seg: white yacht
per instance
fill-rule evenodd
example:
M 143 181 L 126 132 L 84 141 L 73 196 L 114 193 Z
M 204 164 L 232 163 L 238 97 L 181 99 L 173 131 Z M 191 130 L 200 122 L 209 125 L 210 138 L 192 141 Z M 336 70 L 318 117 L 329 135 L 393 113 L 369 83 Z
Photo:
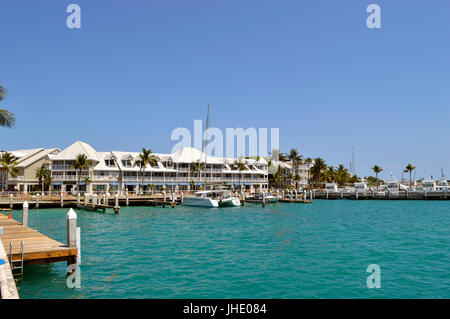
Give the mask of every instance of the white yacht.
M 206 191 L 201 191 L 195 192 L 193 196 L 188 196 L 184 197 L 183 201 L 183 205 L 189 206 L 204 207 L 208 207 L 212 208 L 219 207 L 220 196 L 218 196 L 217 192 L 209 190 L 204 190 Z
M 226 194 L 224 193 L 222 197 L 219 201 L 219 206 L 222 207 L 234 207 L 241 206 L 241 203 L 239 198 L 231 195 L 232 194 Z

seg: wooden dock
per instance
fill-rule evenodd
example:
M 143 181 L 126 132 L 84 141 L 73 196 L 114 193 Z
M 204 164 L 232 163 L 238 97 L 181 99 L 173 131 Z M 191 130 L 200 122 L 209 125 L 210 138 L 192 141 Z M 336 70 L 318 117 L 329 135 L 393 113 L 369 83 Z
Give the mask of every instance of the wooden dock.
M 12 241 L 12 255 L 13 261 L 20 260 L 21 258 L 21 242 L 23 242 L 23 261 L 24 265 L 51 263 L 56 262 L 67 261 L 69 265 L 75 263 L 77 256 L 77 247 L 70 248 L 66 245 L 46 236 L 31 228 L 23 225 L 19 222 L 13 219 L 9 219 L 6 215 L 0 213 L 0 225 L 3 229 L 3 235 L 0 236 L 4 248 L 8 257 L 10 256 L 10 244 Z

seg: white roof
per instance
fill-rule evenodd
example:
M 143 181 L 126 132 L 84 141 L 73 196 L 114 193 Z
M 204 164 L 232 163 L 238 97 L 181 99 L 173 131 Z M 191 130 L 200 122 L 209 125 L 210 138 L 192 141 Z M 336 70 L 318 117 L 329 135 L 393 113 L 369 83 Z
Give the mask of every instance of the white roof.
M 59 152 L 59 149 L 55 148 L 51 148 L 49 149 L 42 149 L 38 152 L 33 154 L 34 155 L 29 156 L 18 163 L 20 164 L 16 165 L 19 167 L 26 167 L 47 156 L 53 153 L 55 153 Z
M 68 147 L 52 158 L 52 160 L 75 160 L 76 156 L 79 154 L 84 154 L 86 155 L 88 160 L 95 161 L 99 161 L 99 159 L 97 153 L 89 144 L 79 141 L 77 141 Z

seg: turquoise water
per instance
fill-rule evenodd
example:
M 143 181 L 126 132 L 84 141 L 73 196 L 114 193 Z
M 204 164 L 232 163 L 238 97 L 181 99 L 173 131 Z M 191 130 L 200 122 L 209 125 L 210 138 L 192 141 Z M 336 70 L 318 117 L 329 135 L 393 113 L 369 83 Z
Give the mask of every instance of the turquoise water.
M 81 289 L 67 289 L 65 263 L 46 265 L 26 266 L 24 279 L 18 283 L 21 298 L 450 298 L 450 202 L 412 201 L 330 201 L 316 200 L 312 205 L 292 204 L 284 203 L 262 207 L 249 204 L 245 207 L 224 209 L 204 209 L 183 207 L 169 208 L 139 207 L 121 208 L 120 215 L 110 213 L 78 211 L 78 224 L 82 230 Z M 66 242 L 66 209 L 30 210 L 29 222 L 31 226 L 61 242 Z M 366 269 L 369 264 L 378 264 L 381 268 L 381 289 L 368 289 L 366 283 L 367 276 Z M 15 211 L 12 217 L 20 221 L 20 212 Z

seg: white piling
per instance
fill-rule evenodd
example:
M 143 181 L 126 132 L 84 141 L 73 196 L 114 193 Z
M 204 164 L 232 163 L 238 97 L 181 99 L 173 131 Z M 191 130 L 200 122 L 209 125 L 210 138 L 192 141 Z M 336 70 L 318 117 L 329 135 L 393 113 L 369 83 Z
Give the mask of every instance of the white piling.
M 172 203 L 175 202 L 175 195 L 172 191 L 171 196 L 171 201 Z
M 80 207 L 81 195 L 78 191 L 77 198 L 77 208 L 79 208 Z
M 13 207 L 13 194 L 10 194 L 9 198 L 10 202 L 10 209 L 14 208 Z
M 165 204 L 166 201 L 166 191 L 163 191 L 163 198 Z
M 36 195 L 36 206 L 35 206 L 37 210 L 39 207 L 39 203 L 40 195 L 38 192 Z
M 28 222 L 28 213 L 29 205 L 27 201 L 24 201 L 23 205 L 22 216 L 22 225 L 27 226 Z
M 63 196 L 64 198 L 63 193 L 62 191 L 60 194 L 60 203 L 62 208 L 64 205 L 64 200 Z
M 304 203 L 306 203 L 307 199 L 307 191 L 305 190 L 304 189 L 303 196 Z
M 91 204 L 92 208 L 95 208 L 97 204 L 97 199 L 98 195 L 97 194 L 93 194 L 92 198 L 92 202 Z
M 76 247 L 77 245 L 77 219 L 77 215 L 73 209 L 71 208 L 66 215 L 67 223 L 67 246 L 70 247 Z
M 183 204 L 184 200 L 184 192 L 181 192 L 181 204 Z
M 119 207 L 119 198 L 118 194 L 115 194 L 115 206 L 116 208 Z
M 329 191 L 327 188 L 326 193 L 326 198 L 328 201 L 329 197 Z
M 129 195 L 127 191 L 126 194 L 126 206 L 129 206 Z
M 89 201 L 89 195 L 90 194 L 86 193 L 84 195 L 84 204 L 85 208 L 88 207 Z
M 82 228 L 78 227 L 76 229 L 76 238 L 77 256 L 77 264 L 80 265 L 81 265 L 81 229 Z
M 103 205 L 107 205 L 107 196 L 105 192 L 103 195 Z

